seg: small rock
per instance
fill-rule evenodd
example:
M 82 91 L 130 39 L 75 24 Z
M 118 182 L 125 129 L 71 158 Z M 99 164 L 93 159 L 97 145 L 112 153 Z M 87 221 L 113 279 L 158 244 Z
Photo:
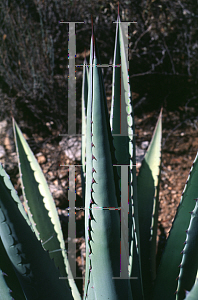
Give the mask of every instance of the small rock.
M 11 128 L 7 130 L 5 139 L 4 140 L 4 145 L 7 151 L 10 152 L 14 152 L 15 150 L 15 145 L 13 132 L 12 128 Z
M 0 134 L 3 135 L 5 134 L 5 131 L 7 126 L 7 122 L 8 121 L 4 120 L 0 122 Z
M 66 188 L 68 184 L 66 180 L 61 180 L 61 186 L 64 188 Z
M 18 162 L 17 153 L 15 152 L 11 153 L 10 155 L 12 158 L 12 162 L 15 164 L 19 163 Z
M 57 186 L 58 186 L 58 180 L 56 178 L 53 182 L 54 185 Z
M 50 182 L 51 181 L 55 179 L 55 177 L 52 171 L 49 171 L 47 174 L 49 178 Z
M 77 160 L 79 161 L 81 158 L 81 137 L 65 137 L 67 138 L 63 138 L 61 142 L 59 144 L 64 151 L 66 156 L 70 159 L 74 161 Z
M 136 145 L 136 160 L 137 164 L 142 162 L 143 159 L 145 154 L 145 151 L 141 149 Z
M 36 154 L 37 160 L 39 164 L 42 164 L 46 162 L 46 159 L 44 155 L 40 152 Z
M 62 179 L 66 177 L 68 172 L 66 171 L 68 170 L 62 169 L 58 169 L 58 175 L 59 179 Z
M 141 143 L 141 148 L 143 149 L 147 149 L 148 145 L 149 145 L 149 141 L 145 141 Z
M 57 186 L 56 186 L 53 184 L 49 184 L 49 187 L 50 191 L 52 194 L 54 198 L 58 198 L 62 196 L 63 196 L 63 190 Z
M 4 147 L 0 145 L 0 159 L 4 157 L 5 157 L 6 153 Z

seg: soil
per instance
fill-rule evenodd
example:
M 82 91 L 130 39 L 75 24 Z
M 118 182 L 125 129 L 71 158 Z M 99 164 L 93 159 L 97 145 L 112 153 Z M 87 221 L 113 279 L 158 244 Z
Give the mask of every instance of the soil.
M 178 107 L 178 111 L 168 111 L 164 108 L 162 121 L 163 127 L 162 154 L 160 191 L 159 197 L 160 205 L 158 223 L 158 235 L 157 239 L 159 246 L 157 257 L 157 263 L 158 263 L 171 227 L 189 172 L 195 158 L 198 146 L 198 138 L 197 131 L 198 121 L 195 108 L 191 107 Z M 54 129 L 48 124 L 51 133 L 51 137 L 34 133 L 34 126 L 29 126 L 27 131 L 27 124 L 21 121 L 19 125 L 24 133 L 29 131 L 29 135 L 24 134 L 37 159 L 41 166 L 49 185 L 57 207 L 67 247 L 68 223 L 68 213 L 67 208 L 69 207 L 68 194 L 68 167 L 61 168 L 60 164 L 80 164 L 80 161 L 71 161 L 65 154 L 59 143 L 61 139 L 58 135 L 62 132 Z M 9 123 L 4 133 L 2 131 L 1 140 L 4 145 L 6 152 L 6 156 L 1 160 L 15 187 L 21 200 L 23 201 L 19 177 L 13 138 L 12 131 Z M 150 142 L 159 113 L 159 109 L 154 111 L 141 113 L 135 116 L 136 131 L 137 135 L 136 141 L 138 147 L 142 147 Z M 84 219 L 84 210 L 76 211 L 76 246 L 77 276 L 84 276 L 85 258 Z M 82 195 L 80 171 L 80 167 L 76 167 L 76 207 L 83 207 Z M 83 292 L 83 280 L 77 278 L 77 284 L 80 291 Z

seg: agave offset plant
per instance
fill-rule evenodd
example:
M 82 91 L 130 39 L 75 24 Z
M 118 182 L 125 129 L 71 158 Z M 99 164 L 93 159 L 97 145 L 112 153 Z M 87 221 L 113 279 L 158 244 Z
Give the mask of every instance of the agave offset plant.
M 124 38 L 125 34 L 118 15 L 115 41 L 111 112 L 109 117 L 101 69 L 97 66 L 100 62 L 97 44 L 93 31 L 91 39 L 89 67 L 84 61 L 83 75 L 82 102 L 82 188 L 85 212 L 86 268 L 83 300 L 107 299 L 114 300 L 162 300 L 198 299 L 198 286 L 196 282 L 198 265 L 198 205 L 195 201 L 198 197 L 198 160 L 196 156 L 183 192 L 180 203 L 158 270 L 156 270 L 156 243 L 159 197 L 159 189 L 161 154 L 162 122 L 162 110 L 160 113 L 152 139 L 141 166 L 138 176 L 136 178 L 135 131 L 133 111 Z M 82 299 L 71 272 L 60 223 L 54 202 L 41 169 L 13 117 L 13 124 L 25 209 L 20 201 L 8 176 L 0 164 L 0 300 L 14 299 L 41 300 L 67 299 L 78 300 Z M 123 180 L 122 165 L 128 168 L 128 180 Z M 127 201 L 129 214 L 123 214 L 123 201 Z M 129 226 L 120 226 L 120 220 Z M 120 277 L 126 269 L 125 277 Z M 59 280 L 62 275 L 66 280 Z

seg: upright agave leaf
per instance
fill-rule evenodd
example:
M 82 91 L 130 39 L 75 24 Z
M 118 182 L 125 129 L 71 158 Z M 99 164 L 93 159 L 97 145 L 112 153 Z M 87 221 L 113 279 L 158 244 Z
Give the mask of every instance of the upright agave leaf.
M 86 58 L 85 58 L 84 62 L 83 71 L 82 93 L 82 140 L 81 159 L 82 165 L 81 172 L 82 186 L 82 190 L 83 200 L 85 204 L 85 183 L 86 159 L 86 125 L 87 111 L 87 107 L 88 89 L 88 70 Z
M 121 27 L 119 27 L 119 23 L 120 19 L 118 17 L 117 21 L 115 42 L 114 57 L 113 66 L 112 89 L 112 97 L 111 110 L 110 121 L 111 129 L 113 136 L 113 142 L 115 149 L 115 153 L 118 164 L 122 164 L 129 165 L 130 161 L 129 148 L 128 125 L 127 112 L 130 108 L 128 107 L 132 105 L 132 103 L 130 103 L 129 94 L 124 93 L 125 110 L 121 111 L 121 84 L 124 80 L 128 82 L 128 70 L 124 70 L 126 65 L 122 66 L 121 61 L 120 53 L 121 53 L 120 47 L 120 43 L 124 43 L 120 36 L 121 34 Z M 122 129 L 126 134 L 121 136 L 121 125 Z M 128 85 L 127 88 L 131 88 Z M 123 51 L 122 54 L 125 56 Z M 122 123 L 120 122 L 122 118 Z M 122 92 L 124 88 L 123 86 Z M 132 118 L 132 116 L 129 117 Z
M 89 92 L 87 118 L 87 141 L 86 145 L 87 149 L 86 164 L 86 188 L 85 209 L 89 212 L 85 214 L 86 222 L 86 236 L 89 254 L 86 259 L 86 265 L 88 265 L 88 279 L 85 286 L 85 294 L 84 299 L 110 299 L 114 300 L 119 299 L 132 299 L 131 292 L 128 279 L 124 280 L 111 278 L 120 276 L 120 223 L 118 210 L 111 210 L 108 208 L 117 208 L 118 206 L 112 162 L 112 156 L 109 136 L 110 130 L 109 120 L 107 112 L 107 107 L 101 71 L 97 66 L 99 62 L 97 54 L 97 47 L 92 34 L 93 58 L 93 68 L 90 72 Z
M 73 300 L 71 292 L 65 282 L 59 279 L 60 274 L 54 263 L 47 252 L 43 248 L 29 224 L 28 220 L 23 207 L 18 197 L 8 176 L 0 164 L 0 235 L 4 247 L 16 273 L 25 294 L 28 300 L 39 299 L 50 299 L 48 300 L 60 299 L 64 300 L 65 298 Z
M 137 180 L 138 203 L 139 223 L 140 232 L 141 252 L 141 259 L 142 275 L 144 291 L 145 298 L 148 299 L 151 297 L 152 287 L 153 281 L 155 277 L 155 273 L 156 243 L 157 227 L 158 213 L 158 200 L 159 180 L 161 157 L 161 149 L 162 127 L 162 113 L 161 111 L 158 120 L 152 139 L 141 166 Z
M 130 188 L 129 193 L 130 197 L 129 206 L 130 207 L 129 214 L 129 247 L 130 251 L 129 264 L 129 271 L 130 277 L 137 277 L 137 280 L 131 280 L 132 292 L 134 298 L 140 297 L 143 294 L 142 287 L 139 254 L 136 245 L 140 246 L 139 235 L 137 202 L 136 185 L 135 148 L 135 132 L 133 118 L 133 112 L 131 94 L 129 82 L 128 71 L 122 29 L 120 22 L 120 18 L 118 15 L 116 30 L 113 70 L 112 91 L 112 98 L 110 122 L 113 136 L 113 141 L 115 149 L 115 154 L 118 165 L 130 165 L 130 171 L 129 175 L 130 181 Z M 121 176 L 119 166 L 118 171 L 119 177 Z M 125 106 L 122 106 L 122 100 L 124 100 Z M 137 231 L 133 231 L 135 227 Z M 132 204 L 133 206 L 133 213 L 132 210 Z M 135 214 L 134 211 L 134 205 L 135 207 Z M 126 135 L 122 134 L 126 132 Z M 132 219 L 132 213 L 134 217 Z
M 158 300 L 160 295 L 160 300 L 168 300 L 166 299 L 174 300 L 177 287 L 177 278 L 180 271 L 179 267 L 181 263 L 182 258 L 181 253 L 183 249 L 183 245 L 186 239 L 186 231 L 189 225 L 191 215 L 189 214 L 194 208 L 194 199 L 198 198 L 198 183 L 197 185 L 198 177 L 198 152 L 197 154 L 187 180 L 175 218 L 166 244 L 158 270 L 155 284 L 154 291 L 153 300 Z M 192 276 L 191 272 L 188 276 Z
M 25 202 L 28 206 L 27 210 L 30 210 L 31 217 L 35 225 L 42 243 L 43 243 L 44 249 L 49 251 L 50 257 L 54 259 L 55 264 L 60 270 L 61 275 L 67 283 L 72 288 L 72 292 L 75 300 L 79 300 L 81 298 L 73 278 L 71 272 L 65 249 L 65 245 L 60 223 L 55 204 L 42 171 L 37 161 L 27 143 L 14 119 L 13 120 L 13 125 L 15 137 L 15 141 L 18 155 L 19 164 L 19 168 L 21 176 L 22 189 Z M 67 281 L 67 274 L 69 275 L 69 279 Z
M 89 246 L 88 242 L 89 234 L 89 213 L 91 194 L 92 181 L 92 177 L 90 175 L 88 178 L 87 174 L 91 174 L 92 170 L 92 151 L 91 130 L 91 121 L 89 121 L 93 118 L 91 117 L 92 111 L 92 93 L 93 67 L 92 68 L 93 60 L 93 38 L 91 38 L 90 49 L 90 59 L 89 63 L 90 67 L 89 72 L 89 86 L 88 93 L 87 114 L 86 135 L 86 182 L 85 203 L 85 232 L 86 254 L 86 267 L 85 274 L 84 295 L 84 300 L 87 299 L 88 294 L 93 300 L 94 298 L 94 290 L 89 288 L 90 285 L 93 286 L 92 280 L 92 276 L 90 279 L 90 273 L 91 263 L 89 257 Z
M 14 269 L 10 260 L 6 252 L 2 242 L 1 237 L 0 238 L 0 300 L 12 300 L 13 298 L 17 300 L 18 299 L 25 300 L 26 298 L 24 294 L 18 279 L 15 273 Z

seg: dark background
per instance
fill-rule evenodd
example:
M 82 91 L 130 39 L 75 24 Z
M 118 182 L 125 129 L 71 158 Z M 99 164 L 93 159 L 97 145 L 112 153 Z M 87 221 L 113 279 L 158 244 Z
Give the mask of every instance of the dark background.
M 76 63 L 83 63 L 83 53 L 85 48 L 89 50 L 91 31 L 91 14 L 93 17 L 95 33 L 98 41 L 102 64 L 112 62 L 114 49 L 115 27 L 113 23 L 117 19 L 118 1 L 78 1 L 26 0 L 22 1 L 16 0 L 8 1 L 2 0 L 1 5 L 1 19 L 0 34 L 1 38 L 0 53 L 0 73 L 1 105 L 0 115 L 1 120 L 10 115 L 11 110 L 18 121 L 22 119 L 30 125 L 34 123 L 34 130 L 40 132 L 48 131 L 46 124 L 49 120 L 55 122 L 53 127 L 67 133 L 67 96 L 68 60 L 68 24 L 59 24 L 59 21 L 84 21 L 84 24 L 76 24 L 76 44 L 77 56 Z M 135 114 L 138 115 L 144 112 L 158 109 L 162 106 L 169 111 L 177 110 L 179 106 L 191 107 L 197 107 L 197 100 L 198 88 L 197 84 L 198 74 L 198 44 L 197 40 L 198 32 L 198 7 L 196 1 L 153 1 L 121 1 L 120 6 L 121 21 L 134 21 L 138 23 L 129 25 L 129 54 L 130 66 L 129 71 L 134 103 Z M 79 67 L 77 73 L 77 88 L 76 92 L 77 100 L 78 132 L 80 132 L 80 121 L 81 73 Z M 111 90 L 111 67 L 103 70 L 108 94 Z

